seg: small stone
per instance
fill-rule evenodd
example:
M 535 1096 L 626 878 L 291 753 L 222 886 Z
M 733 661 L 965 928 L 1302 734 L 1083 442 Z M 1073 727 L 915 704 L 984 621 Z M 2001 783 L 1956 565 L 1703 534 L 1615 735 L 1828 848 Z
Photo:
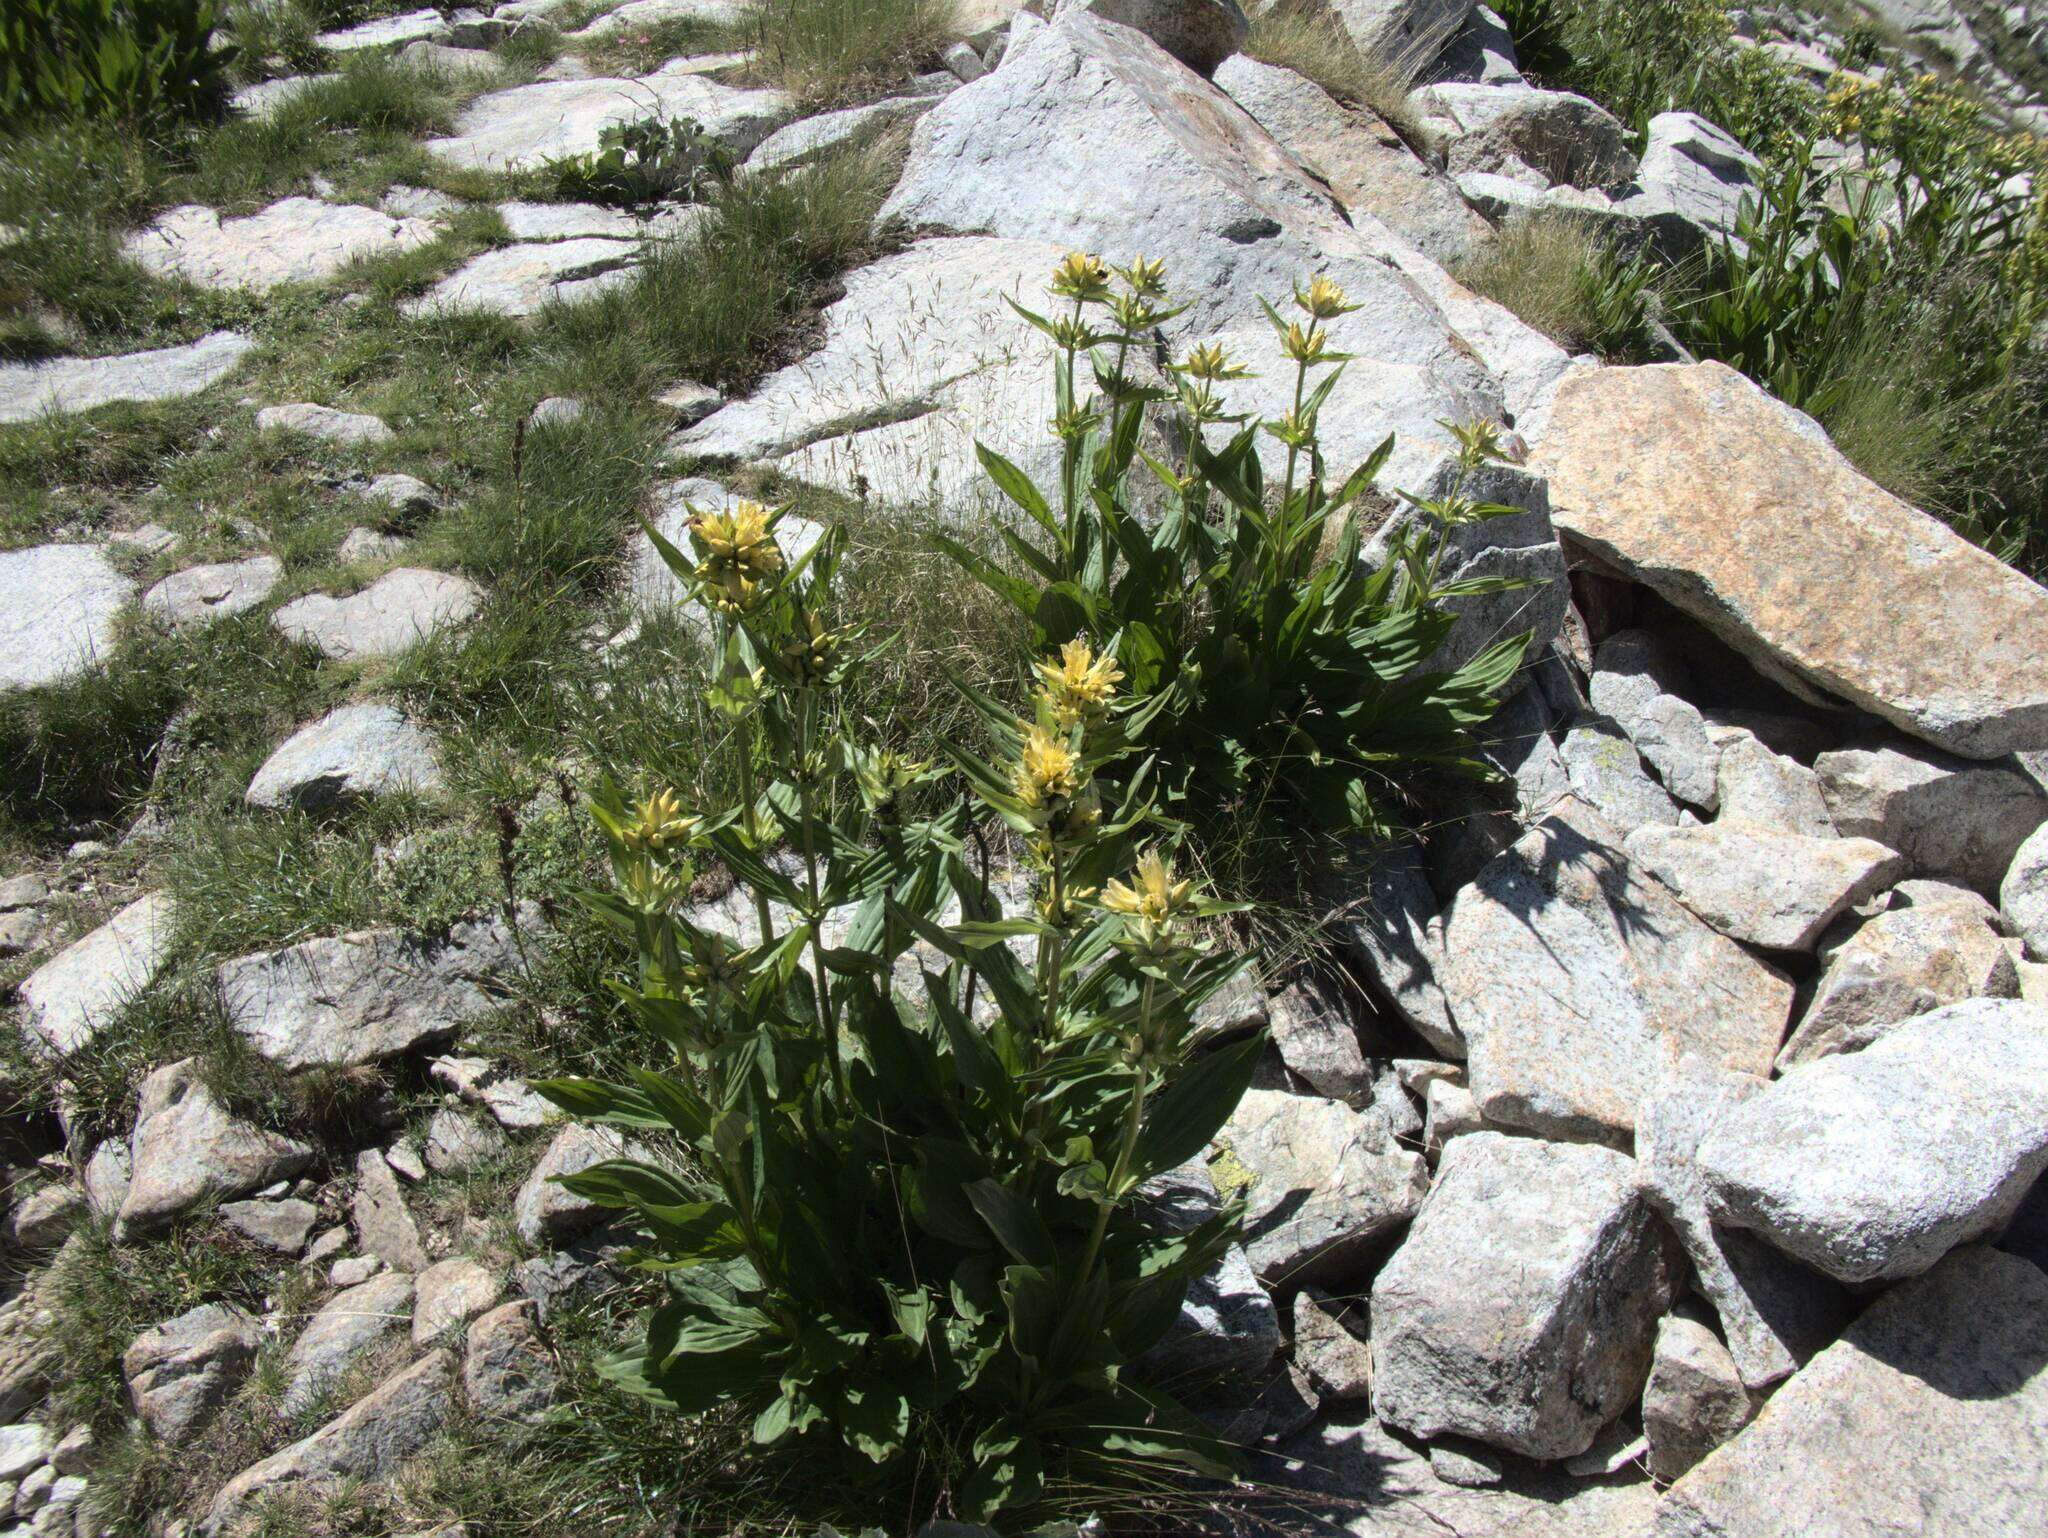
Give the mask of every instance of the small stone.
M 1793 759 L 1774 752 L 1749 731 L 1733 729 L 1722 737 L 1717 789 L 1722 820 L 1738 821 L 1787 833 L 1818 837 L 1833 837 L 1837 831 L 1827 809 L 1817 773 Z
M 428 1172 L 426 1165 L 418 1149 L 411 1142 L 398 1142 L 384 1150 L 384 1156 L 387 1163 L 397 1176 L 408 1183 L 417 1184 L 425 1180 Z
M 439 1174 L 463 1174 L 495 1163 L 505 1155 L 510 1146 L 509 1141 L 495 1124 L 444 1106 L 435 1112 L 427 1127 L 424 1154 L 426 1165 Z
M 1505 1477 L 1505 1466 L 1499 1453 L 1479 1443 L 1454 1438 L 1433 1442 L 1429 1448 L 1430 1472 L 1445 1483 L 1466 1488 L 1489 1488 L 1503 1484 Z
M 408 722 L 398 709 L 382 702 L 344 706 L 294 733 L 269 756 L 250 783 L 244 799 L 250 806 L 320 811 L 340 803 L 395 793 L 425 793 L 441 785 L 434 735 Z
M 434 1059 L 429 1066 L 430 1077 L 468 1100 L 484 1106 L 500 1126 L 513 1130 L 530 1130 L 561 1118 L 559 1110 L 520 1080 L 486 1059 L 445 1057 Z
M 350 530 L 337 548 L 337 559 L 343 564 L 373 564 L 398 559 L 409 546 L 409 540 L 367 527 L 358 526 Z
M 384 1260 L 371 1254 L 338 1259 L 329 1267 L 328 1276 L 331 1285 L 341 1288 L 350 1288 L 360 1285 L 386 1270 Z
M 427 1346 L 447 1331 L 463 1325 L 492 1306 L 502 1294 L 505 1286 L 497 1273 L 467 1257 L 455 1257 L 429 1266 L 418 1275 L 411 1336 L 416 1346 Z
M 2001 1230 L 2048 1164 L 2048 1016 L 2018 1001 L 1976 999 L 1944 1008 L 1894 1029 L 1861 1051 L 1800 1065 L 1724 1116 L 1698 1149 L 1717 1221 L 1754 1231 L 1784 1252 L 1843 1282 L 1891 1281 L 1923 1273 L 1953 1247 Z
M 18 1516 L 28 1516 L 40 1510 L 47 1501 L 58 1477 L 54 1469 L 45 1464 L 30 1471 L 22 1478 L 16 1494 L 15 1511 Z
M 292 432 L 339 444 L 383 443 L 394 436 L 390 427 L 377 416 L 352 413 L 313 403 L 293 403 L 262 408 L 257 414 L 256 425 L 259 432 Z
M 405 1324 L 413 1305 L 414 1285 L 412 1277 L 391 1273 L 370 1278 L 336 1294 L 313 1316 L 290 1349 L 283 1366 L 287 1377 L 281 1404 L 287 1414 L 303 1413 L 358 1360 Z
M 393 655 L 471 617 L 483 601 L 483 590 L 468 579 L 445 572 L 398 567 L 355 594 L 339 598 L 327 593 L 311 593 L 279 608 L 272 616 L 272 622 L 287 638 L 309 644 L 336 661 Z
M 1339 1102 L 1256 1088 L 1248 1090 L 1218 1137 L 1209 1172 L 1219 1191 L 1242 1188 L 1247 1202 L 1245 1249 L 1257 1274 L 1270 1281 L 1341 1278 L 1366 1252 L 1413 1217 L 1429 1185 L 1427 1168 L 1419 1155 L 1393 1145 L 1382 1123 Z
M 402 304 L 400 312 L 410 315 L 476 310 L 517 317 L 537 314 L 551 304 L 575 303 L 630 284 L 640 251 L 639 240 L 580 237 L 567 240 L 522 243 L 481 252 L 421 295 Z M 539 417 L 528 419 L 532 429 L 576 419 L 568 415 Z
M 1647 1440 L 1620 1422 L 1613 1422 L 1603 1429 L 1589 1449 L 1564 1461 L 1564 1468 L 1569 1475 L 1583 1479 L 1608 1477 L 1646 1460 L 1648 1452 Z
M 383 505 L 399 518 L 412 518 L 436 511 L 440 505 L 440 499 L 430 486 L 412 475 L 401 473 L 385 473 L 372 479 L 363 494 L 366 499 Z
M 263 1338 L 261 1327 L 248 1313 L 230 1303 L 204 1304 L 144 1332 L 127 1349 L 121 1361 L 132 1406 L 149 1430 L 162 1442 L 175 1446 L 204 1429 L 249 1372 Z
M 313 1265 L 325 1262 L 347 1247 L 348 1235 L 346 1228 L 339 1224 L 324 1230 L 313 1239 L 302 1258 L 304 1264 Z
M 970 46 L 964 42 L 955 42 L 941 54 L 941 63 L 958 79 L 964 83 L 970 83 L 988 73 L 986 66 Z
M 1373 1073 L 1363 1054 L 1351 1007 L 1340 988 L 1321 975 L 1305 973 L 1294 978 L 1268 1001 L 1271 1040 L 1289 1071 L 1319 1095 L 1352 1101 L 1370 1093 Z
M 60 1476 L 77 1476 L 87 1473 L 95 1457 L 96 1441 L 91 1425 L 82 1424 L 73 1428 L 62 1437 L 51 1451 L 49 1462 Z
M 1392 1067 L 1401 1086 L 1414 1096 L 1425 1099 L 1430 1084 L 1439 1080 L 1461 1085 L 1465 1082 L 1465 1072 L 1461 1064 L 1428 1059 L 1398 1058 L 1392 1060 Z
M 1953 877 L 1984 893 L 1995 893 L 2022 843 L 2048 818 L 2048 792 L 2017 769 L 1951 758 L 1929 747 L 1838 750 L 1820 755 L 1815 765 L 1834 825 L 1843 835 L 1873 838 L 1905 854 L 1917 875 Z
M 1241 1245 L 1233 1244 L 1206 1272 L 1191 1281 L 1169 1332 L 1140 1358 L 1139 1368 L 1154 1381 L 1211 1384 L 1250 1381 L 1265 1373 L 1282 1346 L 1279 1318 L 1271 1296 L 1261 1287 Z M 1148 1211 L 1165 1228 L 1178 1234 L 1216 1217 L 1221 1209 L 1208 1172 L 1197 1158 L 1151 1179 L 1143 1189 Z
M 1767 949 L 1810 951 L 1829 924 L 1844 911 L 1882 891 L 1906 873 L 1907 861 L 1895 851 L 1868 838 L 1829 838 L 1782 832 L 1724 819 L 1709 825 L 1689 828 L 1642 828 L 1627 837 L 1624 847 L 1631 861 L 1668 886 L 1688 908 L 1722 934 Z
M 262 603 L 282 578 L 282 565 L 274 556 L 262 555 L 243 560 L 190 567 L 163 579 L 143 596 L 144 611 L 175 629 L 244 613 Z
M 1635 1402 L 1649 1367 L 1655 1325 L 1671 1292 L 1669 1244 L 1641 1196 L 1634 1162 L 1612 1150 L 1480 1132 L 1456 1139 L 1445 1150 L 1437 1179 L 1406 1238 L 1372 1284 L 1374 1411 L 1389 1425 L 1426 1439 L 1451 1433 L 1537 1458 L 1565 1458 L 1587 1450 L 1603 1426 Z
M 19 1197 L 6 1219 L 5 1234 L 12 1247 L 25 1252 L 36 1252 L 55 1248 L 64 1242 L 85 1212 L 85 1201 L 79 1190 L 66 1182 L 59 1181 L 43 1185 Z
M 1369 1400 L 1371 1392 L 1371 1354 L 1367 1338 L 1353 1332 L 1336 1302 L 1320 1290 L 1307 1286 L 1295 1295 L 1293 1319 L 1293 1361 L 1303 1369 L 1322 1398 L 1331 1403 Z
M 1426 1150 L 1433 1155 L 1439 1154 L 1451 1138 L 1484 1129 L 1485 1122 L 1475 1098 L 1465 1086 L 1440 1079 L 1431 1082 L 1425 1096 L 1425 1126 L 1423 1139 Z
M 477 1318 L 468 1329 L 464 1370 L 465 1385 L 471 1406 L 486 1417 L 524 1419 L 535 1418 L 546 1410 L 559 1388 L 559 1371 L 536 1319 L 536 1305 L 529 1299 L 503 1304 Z
M 203 1082 L 197 1059 L 186 1059 L 150 1073 L 140 1088 L 131 1147 L 133 1178 L 114 1229 L 117 1240 L 153 1232 L 202 1202 L 238 1198 L 306 1167 L 314 1155 L 308 1144 L 255 1127 L 231 1115 Z
M 1644 630 L 1629 630 L 1611 635 L 1597 647 L 1588 695 L 1593 709 L 1619 725 L 1673 796 L 1707 813 L 1718 806 L 1719 750 L 1700 711 L 1682 697 L 1684 670 L 1669 642 Z
M 369 1148 L 359 1155 L 356 1166 L 357 1185 L 351 1209 L 359 1247 L 367 1254 L 374 1255 L 397 1271 L 420 1272 L 429 1265 L 417 1228 L 387 1160 L 379 1150 Z
M 132 1163 L 127 1141 L 117 1136 L 101 1140 L 81 1171 L 81 1182 L 87 1202 L 94 1215 L 104 1220 L 111 1220 L 118 1212 L 132 1182 Z
M 152 521 L 131 530 L 114 531 L 107 536 L 106 543 L 111 548 L 143 558 L 152 558 L 167 554 L 179 544 L 178 536 L 170 530 Z
M 0 1478 L 18 1480 L 46 1462 L 53 1444 L 48 1429 L 39 1423 L 25 1422 L 0 1427 Z
M 587 413 L 587 408 L 582 401 L 567 397 L 548 397 L 537 403 L 527 417 L 529 431 L 563 426 L 579 421 Z
M 313 1203 L 294 1198 L 275 1200 L 252 1200 L 224 1203 L 217 1211 L 230 1228 L 283 1255 L 296 1255 L 303 1252 L 320 1211 Z
M 1331 922 L 1339 941 L 1364 963 L 1397 1015 L 1436 1050 L 1450 1057 L 1463 1057 L 1467 1048 L 1440 985 L 1444 958 L 1443 921 L 1417 851 L 1410 845 L 1378 853 L 1361 872 L 1346 872 L 1346 889 L 1337 895 L 1337 913 Z
M 655 402 L 669 410 L 677 427 L 688 427 L 701 420 L 724 403 L 724 395 L 713 387 L 684 379 L 655 395 Z
M 0 882 L 0 912 L 14 912 L 41 904 L 49 895 L 49 883 L 38 873 L 24 872 Z
M 1652 1474 L 1661 1482 L 1673 1482 L 1748 1424 L 1755 1411 L 1730 1352 L 1706 1326 L 1674 1314 L 1661 1321 L 1641 1412 Z

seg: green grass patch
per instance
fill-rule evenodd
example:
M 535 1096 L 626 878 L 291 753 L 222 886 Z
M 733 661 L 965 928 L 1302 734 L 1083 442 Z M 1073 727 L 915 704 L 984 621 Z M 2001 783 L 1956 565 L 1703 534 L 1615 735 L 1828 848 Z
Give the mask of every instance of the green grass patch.
M 934 59 L 954 26 L 953 0 L 761 0 L 749 37 L 762 73 L 814 110 L 879 96 Z
M 1654 273 L 1643 259 L 1619 257 L 1588 222 L 1568 216 L 1547 214 L 1513 220 L 1456 268 L 1455 276 L 1465 285 L 1503 305 L 1572 353 L 1591 351 L 1618 362 L 1642 353 L 1645 297 Z

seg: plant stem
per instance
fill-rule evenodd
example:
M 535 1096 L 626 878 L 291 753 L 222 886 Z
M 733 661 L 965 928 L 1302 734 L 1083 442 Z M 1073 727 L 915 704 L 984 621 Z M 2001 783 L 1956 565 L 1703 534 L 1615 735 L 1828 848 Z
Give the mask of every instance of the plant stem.
M 817 863 L 809 751 L 816 706 L 815 692 L 805 688 L 799 701 L 796 763 L 802 843 L 807 881 L 809 937 L 821 1030 L 824 1036 L 834 1093 L 842 1110 L 846 1105 L 846 1089 L 838 1031 L 821 938 L 820 886 Z
M 1103 1199 L 1098 1208 L 1091 1234 L 1076 1277 L 1075 1293 L 1088 1281 L 1104 1238 L 1111 1211 L 1122 1195 L 1124 1183 L 1128 1176 L 1141 1126 L 1142 1114 L 1149 1086 L 1148 1060 L 1142 1054 L 1134 1065 L 1134 1081 L 1116 1161 Z M 1139 1028 L 1140 1040 L 1149 1050 L 1150 1026 L 1154 1000 L 1155 980 L 1149 976 L 1145 979 Z

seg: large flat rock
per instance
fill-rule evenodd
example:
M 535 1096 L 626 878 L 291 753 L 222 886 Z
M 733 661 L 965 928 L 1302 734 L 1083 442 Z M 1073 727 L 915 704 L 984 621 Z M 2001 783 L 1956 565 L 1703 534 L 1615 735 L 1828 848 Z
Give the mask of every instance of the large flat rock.
M 332 660 L 347 660 L 392 655 L 470 617 L 482 601 L 482 591 L 475 583 L 454 574 L 419 568 L 400 568 L 387 573 L 364 589 L 343 598 L 324 593 L 311 593 L 276 610 L 271 621 L 286 637 L 312 645 Z
M 1865 478 L 1832 447 L 1813 423 L 1722 364 L 1586 370 L 1562 383 L 1536 444 L 1533 467 L 1549 476 L 1554 520 L 1571 540 L 1650 586 L 1782 681 L 1845 699 L 1928 741 L 1968 757 L 1988 758 L 2048 744 L 2048 592 Z
M 133 595 L 133 585 L 109 562 L 100 547 L 80 544 L 52 544 L 0 553 L 0 693 L 57 683 L 85 671 L 112 651 L 117 617 Z
M 566 239 L 521 243 L 481 253 L 401 307 L 403 313 L 414 315 L 446 310 L 482 310 L 513 316 L 529 316 L 553 302 L 576 302 L 631 281 L 631 265 L 639 250 L 638 240 L 585 236 Z
M 95 358 L 60 358 L 25 364 L 0 364 L 0 423 L 25 421 L 50 413 L 77 413 L 115 402 L 146 403 L 181 398 L 201 393 L 226 376 L 256 344 L 244 334 L 220 330 L 183 346 Z
M 1651 1538 L 1779 1538 L 1790 1533 L 1832 1538 L 1896 1538 L 1911 1533 L 1957 1538 L 2014 1538 L 2043 1531 L 2042 1470 L 2048 1467 L 2048 1273 L 2017 1257 L 1975 1247 L 1959 1251 L 1926 1275 L 1880 1297 L 1848 1332 L 1782 1387 L 1752 1424 L 1674 1484 L 1656 1511 Z
M 228 1020 L 260 1055 L 286 1068 L 371 1063 L 453 1036 L 460 1028 L 501 1006 L 505 984 L 520 963 L 514 938 L 502 919 L 459 923 L 444 936 L 426 936 L 392 928 L 361 931 L 234 959 L 218 967 L 218 988 Z
M 173 906 L 169 892 L 155 892 L 130 903 L 101 925 L 43 964 L 22 983 L 19 990 L 26 1027 L 44 1050 L 61 1058 L 91 1042 L 134 996 L 147 987 L 167 960 L 174 941 Z
M 1562 1138 L 1622 1142 L 1633 1132 L 1638 1108 L 1687 1052 L 1734 1070 L 1765 1076 L 1782 1039 L 1795 992 L 1791 980 L 1706 924 L 1630 860 L 1614 827 L 1575 798 L 1568 798 L 1485 869 L 1453 902 L 1446 930 L 1445 992 L 1467 1044 L 1470 1087 L 1487 1122 Z
M 250 782 L 244 797 L 249 806 L 319 810 L 342 800 L 365 799 L 396 792 L 423 792 L 438 788 L 441 782 L 433 735 L 408 721 L 395 706 L 374 702 L 345 706 L 300 729 L 273 751 Z
M 529 169 L 559 158 L 596 152 L 604 128 L 649 117 L 692 119 L 735 156 L 744 156 L 769 134 L 796 116 L 788 94 L 774 89 L 744 89 L 719 84 L 688 68 L 689 60 L 677 60 L 649 76 L 541 82 L 489 93 L 471 102 L 457 118 L 452 135 L 427 141 L 427 150 L 456 165 L 494 171 Z
M 434 239 L 436 229 L 429 220 L 393 216 L 365 206 L 328 203 L 316 198 L 292 196 L 245 217 L 223 219 L 217 210 L 201 205 L 185 205 L 172 209 L 124 242 L 124 255 L 161 276 L 181 278 L 203 287 L 266 292 L 283 284 L 323 282 L 354 260 L 409 251 Z

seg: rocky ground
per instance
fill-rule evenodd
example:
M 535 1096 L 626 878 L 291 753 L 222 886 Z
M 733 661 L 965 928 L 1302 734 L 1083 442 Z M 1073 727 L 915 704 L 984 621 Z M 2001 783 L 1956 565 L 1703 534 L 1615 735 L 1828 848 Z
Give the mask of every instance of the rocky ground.
M 776 178 L 877 133 L 909 132 L 880 222 L 896 236 L 740 394 L 674 379 L 656 401 L 670 432 L 644 502 L 659 527 L 749 475 L 969 524 L 991 511 L 974 441 L 1046 470 L 1044 363 L 1015 312 L 1067 249 L 1160 257 L 1187 305 L 1168 341 L 1219 339 L 1257 370 L 1234 404 L 1276 413 L 1282 370 L 1257 302 L 1324 272 L 1361 305 L 1331 330 L 1352 361 L 1323 415 L 1333 462 L 1397 434 L 1388 485 L 1422 488 L 1447 457 L 1446 422 L 1486 416 L 1512 428 L 1516 462 L 1487 493 L 1524 511 L 1471 529 L 1454 558 L 1533 585 L 1469 602 L 1457 645 L 1534 625 L 1529 672 L 1487 735 L 1501 783 L 1321 895 L 1311 915 L 1343 976 L 1271 974 L 1220 1027 L 1271 1030 L 1269 1062 L 1215 1147 L 1169 1183 L 1191 1203 L 1247 1192 L 1246 1240 L 1190 1299 L 1158 1371 L 1211 1385 L 1204 1413 L 1260 1452 L 1242 1531 L 1536 1535 L 2013 1534 L 2041 1531 L 2048 1486 L 2048 592 L 1859 475 L 1812 422 L 1720 364 L 1600 367 L 1459 285 L 1446 270 L 1516 212 L 1564 206 L 1680 251 L 1728 229 L 1757 162 L 1715 124 L 1678 112 L 1651 121 L 1643 149 L 1596 103 L 1527 85 L 1493 13 L 1455 0 L 1343 0 L 1332 8 L 1359 43 L 1425 57 L 1410 139 L 1296 72 L 1250 58 L 1230 0 L 977 0 L 930 69 L 867 101 L 809 114 L 729 53 L 604 75 L 591 48 L 739 0 L 632 0 L 610 12 L 517 0 L 491 10 L 385 15 L 321 40 L 331 60 L 383 50 L 468 80 L 453 127 L 417 147 L 450 173 L 515 174 L 655 110 L 697 121 L 751 177 Z M 313 561 L 248 520 L 223 532 L 139 494 L 0 551 L 0 691 L 60 690 L 121 672 L 150 640 L 234 623 L 317 684 L 219 740 L 153 745 L 162 769 L 214 780 L 228 829 L 352 827 L 365 880 L 402 893 L 374 924 L 320 924 L 318 894 L 254 934 L 219 919 L 159 801 L 17 842 L 0 904 L 22 1095 L 6 1126 L 9 1301 L 0 1312 L 0 1533 L 511 1532 L 435 1466 L 552 1459 L 550 1406 L 588 1404 L 586 1348 L 630 1290 L 600 1211 L 549 1182 L 616 1151 L 525 1087 L 573 1037 L 538 978 L 577 947 L 548 890 L 508 875 L 492 901 L 437 905 L 434 823 L 377 824 L 375 807 L 503 806 L 462 855 L 487 869 L 572 835 L 564 785 L 592 756 L 558 735 L 501 787 L 477 732 L 404 681 L 516 602 L 417 533 L 462 495 L 450 474 L 342 380 L 314 401 L 258 393 L 273 316 L 374 263 L 417 255 L 485 206 L 503 232 L 403 288 L 349 297 L 422 322 L 480 311 L 519 321 L 614 293 L 707 214 L 389 187 L 373 207 L 312 184 L 254 209 L 174 206 L 127 236 L 132 260 L 250 320 L 171 347 L 0 366 L 0 421 L 36 426 L 193 400 L 263 464 L 317 465 L 330 549 Z M 688 633 L 674 581 L 622 518 L 574 654 L 620 699 L 639 633 Z M 1915 4 L 1872 9 L 2022 114 L 2042 110 L 2020 59 L 2041 28 L 2029 10 Z M 1841 21 L 1755 12 L 1748 30 L 1829 75 Z M 500 55 L 553 13 L 587 44 L 506 85 Z M 579 430 L 586 406 L 564 395 L 521 411 L 520 447 Z M 238 110 L 260 118 L 305 85 L 289 76 L 245 89 Z

